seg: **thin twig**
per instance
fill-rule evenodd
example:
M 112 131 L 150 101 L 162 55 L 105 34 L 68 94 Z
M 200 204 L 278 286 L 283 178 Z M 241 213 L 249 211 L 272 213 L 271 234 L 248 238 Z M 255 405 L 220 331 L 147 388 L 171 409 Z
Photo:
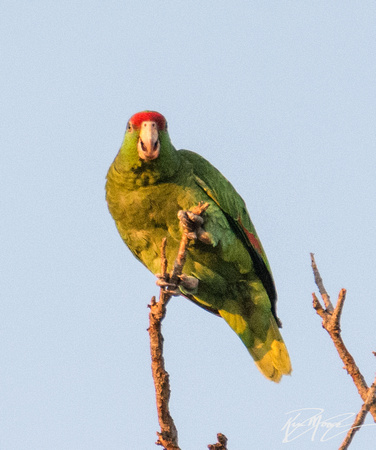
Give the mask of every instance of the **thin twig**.
M 315 294 L 313 292 L 313 307 L 323 320 L 323 326 L 329 334 L 336 348 L 338 353 L 344 364 L 347 371 L 352 378 L 354 383 L 357 388 L 360 395 L 364 402 L 366 401 L 368 393 L 368 386 L 364 378 L 356 364 L 354 359 L 346 347 L 341 337 L 340 320 L 343 307 L 346 295 L 346 290 L 342 289 L 339 294 L 336 307 L 332 312 L 323 309 Z M 316 281 L 318 271 L 313 254 L 311 254 L 312 266 Z M 376 420 L 376 407 L 372 406 L 370 410 L 375 422 Z M 319 276 L 321 282 L 321 286 L 323 286 L 321 277 Z
M 368 392 L 367 401 L 362 405 L 361 409 L 357 415 L 351 428 L 348 432 L 346 436 L 339 449 L 340 450 L 347 450 L 356 432 L 360 429 L 364 422 L 367 414 L 370 408 L 375 401 L 376 383 L 376 377 L 374 381 Z
M 324 286 L 323 281 L 316 265 L 313 253 L 310 253 L 311 257 L 311 263 L 314 275 L 315 282 L 319 290 L 321 296 L 323 300 L 327 311 L 332 312 L 334 308 L 331 302 L 330 297 L 327 292 Z
M 313 306 L 317 313 L 322 319 L 322 325 L 329 334 L 335 346 L 338 353 L 344 364 L 345 368 L 351 377 L 364 403 L 339 450 L 346 450 L 352 441 L 354 434 L 361 428 L 368 410 L 372 415 L 376 423 L 376 379 L 370 388 L 369 388 L 354 359 L 346 347 L 341 336 L 340 320 L 346 296 L 346 290 L 341 288 L 335 308 L 333 306 L 325 289 L 314 258 L 314 256 L 311 252 L 311 262 L 315 280 L 326 308 L 324 309 L 314 292 L 313 295 Z
M 340 447 L 339 446 L 339 450 L 347 450 L 352 441 L 353 438 L 356 432 L 360 429 L 363 424 L 368 411 L 365 409 L 364 404 L 363 404 L 359 412 L 356 417 L 354 422 L 348 432 Z
M 208 445 L 208 449 L 211 450 L 227 450 L 227 440 L 226 436 L 221 433 L 218 433 L 217 436 L 217 443 L 212 445 Z

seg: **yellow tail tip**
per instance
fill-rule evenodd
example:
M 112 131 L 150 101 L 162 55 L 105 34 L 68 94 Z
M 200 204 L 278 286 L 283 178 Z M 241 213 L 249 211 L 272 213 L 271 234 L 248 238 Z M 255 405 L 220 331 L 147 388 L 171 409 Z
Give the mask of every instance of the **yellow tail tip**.
M 283 341 L 275 340 L 271 343 L 270 350 L 265 353 L 261 359 L 255 361 L 258 368 L 265 377 L 277 383 L 282 379 L 282 375 L 290 375 L 292 371 L 291 363 L 287 349 Z

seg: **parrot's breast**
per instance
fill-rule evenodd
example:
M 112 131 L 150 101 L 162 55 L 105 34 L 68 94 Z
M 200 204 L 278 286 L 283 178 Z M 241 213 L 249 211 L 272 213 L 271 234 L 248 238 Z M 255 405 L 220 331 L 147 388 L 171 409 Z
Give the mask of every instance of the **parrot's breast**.
M 106 187 L 108 205 L 120 235 L 133 254 L 154 274 L 161 272 L 161 246 L 163 239 L 167 238 L 166 253 L 168 264 L 168 271 L 172 270 L 182 235 L 182 231 L 178 217 L 179 210 L 189 210 L 202 201 L 208 202 L 210 206 L 204 214 L 204 228 L 212 238 L 212 245 L 195 240 L 190 243 L 184 268 L 184 273 L 199 279 L 199 291 L 195 300 L 214 309 L 220 309 L 225 298 L 237 292 L 240 297 L 244 296 L 245 286 L 254 275 L 252 260 L 248 251 L 241 240 L 232 230 L 225 215 L 219 207 L 195 181 L 187 178 L 129 189 L 112 177 L 110 171 Z
M 119 232 L 122 238 L 134 255 L 154 273 L 160 272 L 160 259 L 161 245 L 163 238 L 167 237 L 167 254 L 171 262 L 175 259 L 181 237 L 181 229 L 177 215 L 179 210 L 192 208 L 199 201 L 192 190 L 175 183 L 161 183 L 157 185 L 146 186 L 133 190 L 128 190 L 120 187 L 114 190 L 109 182 L 107 188 L 107 197 L 110 211 L 114 218 Z

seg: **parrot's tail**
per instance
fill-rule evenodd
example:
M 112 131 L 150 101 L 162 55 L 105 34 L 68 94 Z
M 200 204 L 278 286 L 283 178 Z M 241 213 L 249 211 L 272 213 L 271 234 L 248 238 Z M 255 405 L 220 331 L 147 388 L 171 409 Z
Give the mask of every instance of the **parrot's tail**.
M 227 311 L 219 310 L 220 314 L 238 335 L 246 346 L 249 352 L 253 358 L 258 368 L 264 376 L 273 381 L 278 383 L 283 375 L 287 375 L 291 373 L 292 369 L 289 355 L 286 347 L 274 317 L 270 313 L 269 321 L 266 327 L 260 327 L 260 323 L 255 316 L 247 320 L 239 314 L 232 314 Z
M 275 320 L 272 315 L 270 318 L 270 326 L 267 333 L 266 340 L 264 342 L 256 337 L 255 338 L 252 347 L 247 347 L 261 373 L 269 379 L 278 383 L 283 375 L 291 374 L 292 369 L 289 355 L 286 347 Z

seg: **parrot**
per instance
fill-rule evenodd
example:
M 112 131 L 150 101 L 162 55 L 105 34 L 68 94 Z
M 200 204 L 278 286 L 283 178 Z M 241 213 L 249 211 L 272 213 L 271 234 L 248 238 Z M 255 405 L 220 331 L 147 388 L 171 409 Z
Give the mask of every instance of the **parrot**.
M 108 171 L 106 179 L 106 200 L 120 236 L 133 254 L 149 271 L 158 276 L 161 269 L 161 242 L 166 237 L 166 251 L 168 270 L 172 269 L 182 236 L 182 223 L 178 218 L 178 213 L 187 212 L 186 219 L 194 229 L 196 215 L 189 211 L 202 201 L 209 205 L 198 225 L 201 231 L 188 247 L 182 276 L 176 288 L 180 294 L 204 309 L 223 318 L 244 344 L 261 373 L 268 379 L 278 383 L 283 375 L 289 375 L 292 370 L 289 354 L 279 329 L 282 325 L 276 313 L 277 293 L 268 260 L 251 220 L 244 201 L 229 181 L 208 161 L 197 153 L 184 149 L 177 151 L 170 140 L 166 118 L 158 112 L 146 110 L 135 114 L 129 119 L 122 145 Z

